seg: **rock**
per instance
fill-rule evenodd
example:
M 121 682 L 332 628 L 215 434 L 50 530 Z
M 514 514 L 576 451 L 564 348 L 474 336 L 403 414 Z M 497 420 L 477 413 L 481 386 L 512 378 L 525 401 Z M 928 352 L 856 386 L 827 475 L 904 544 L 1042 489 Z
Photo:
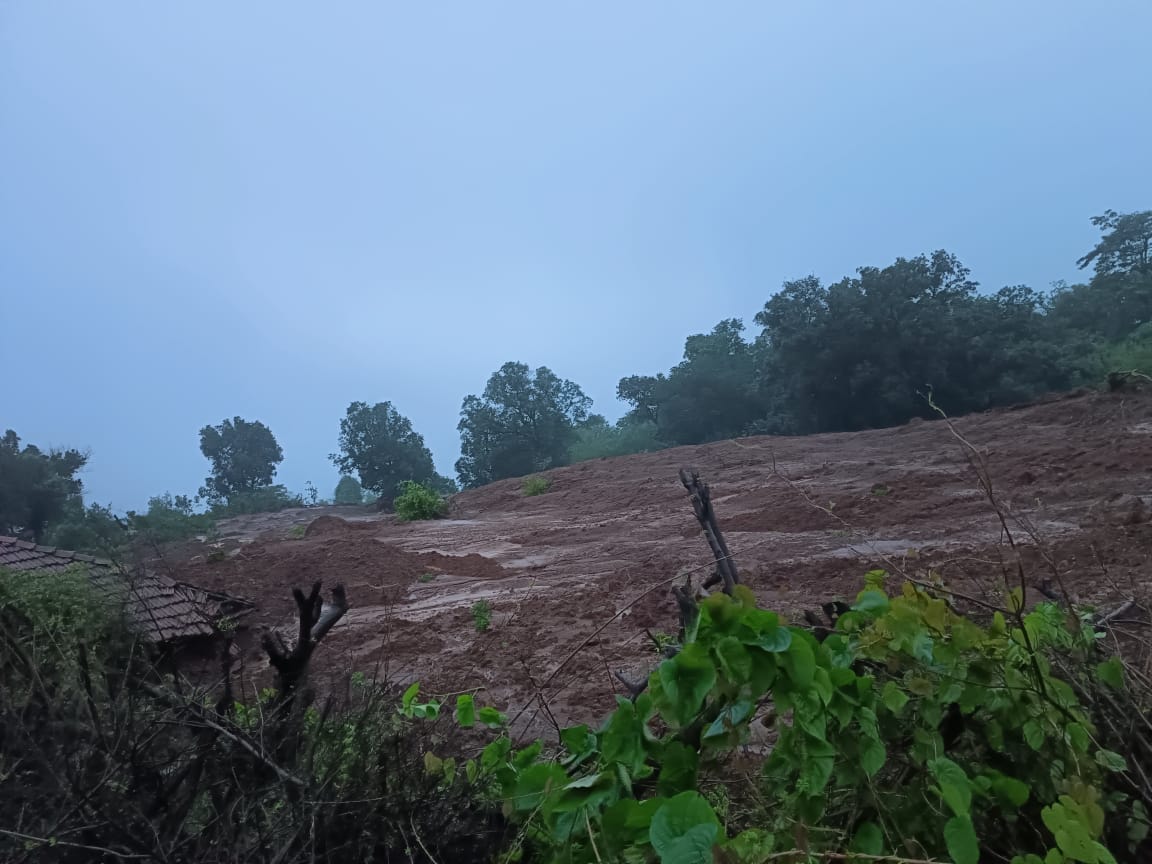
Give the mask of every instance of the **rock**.
M 1152 513 L 1143 498 L 1127 493 L 1115 493 L 1098 500 L 1093 504 L 1082 522 L 1082 527 L 1097 525 L 1130 526 L 1144 523 L 1152 520 Z

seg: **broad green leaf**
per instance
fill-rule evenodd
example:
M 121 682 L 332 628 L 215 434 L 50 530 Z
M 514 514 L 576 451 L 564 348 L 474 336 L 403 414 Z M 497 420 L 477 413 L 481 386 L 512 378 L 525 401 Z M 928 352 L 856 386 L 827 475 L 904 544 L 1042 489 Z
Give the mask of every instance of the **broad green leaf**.
M 748 683 L 752 675 L 752 659 L 742 643 L 734 637 L 728 636 L 721 639 L 715 649 L 719 666 L 724 675 L 730 682 L 739 686 Z
M 1123 664 L 1118 657 L 1113 656 L 1106 661 L 1097 665 L 1096 670 L 1096 676 L 1103 683 L 1114 689 L 1121 690 L 1124 688 L 1124 668 Z
M 941 795 L 956 816 L 967 816 L 971 811 L 971 784 L 967 775 L 961 767 L 947 757 L 940 757 L 928 761 L 928 768 L 940 787 Z
M 563 729 L 560 734 L 561 741 L 568 752 L 574 755 L 580 755 L 594 749 L 596 745 L 596 738 L 587 725 L 583 724 Z
M 424 754 L 424 764 L 426 772 L 434 776 L 437 776 L 443 773 L 444 761 L 433 753 L 429 751 Z
M 858 827 L 850 846 L 851 851 L 867 855 L 877 856 L 883 854 L 884 840 L 882 830 L 876 823 L 869 821 L 864 821 Z
M 610 771 L 586 776 L 570 782 L 560 790 L 555 804 L 551 810 L 556 813 L 569 812 L 588 806 L 592 807 L 618 797 L 614 777 Z
M 1018 779 L 1002 774 L 998 774 L 992 777 L 992 790 L 1001 801 L 1014 808 L 1019 808 L 1030 798 L 1030 789 L 1028 785 Z
M 610 717 L 607 726 L 599 738 L 604 762 L 610 764 L 614 762 L 622 764 L 635 774 L 644 763 L 645 757 L 644 739 L 641 730 L 642 721 L 636 716 L 634 705 L 626 699 L 621 701 L 617 708 Z
M 1095 761 L 1110 772 L 1123 772 L 1127 770 L 1127 763 L 1125 759 L 1121 754 L 1105 749 L 1100 749 L 1095 754 Z
M 692 643 L 685 646 L 675 657 L 660 663 L 657 674 L 661 686 L 653 694 L 654 701 L 664 718 L 682 727 L 688 725 L 700 710 L 708 693 L 715 684 L 717 675 L 707 649 L 699 643 Z
M 1045 738 L 1044 732 L 1039 723 L 1035 720 L 1029 720 L 1023 724 L 1022 730 L 1026 743 L 1035 751 L 1039 752 L 1043 746 Z
M 979 864 L 979 842 L 972 821 L 970 817 L 957 815 L 948 820 L 944 828 L 944 836 L 946 847 L 955 864 Z
M 804 638 L 794 638 L 787 652 L 783 656 L 783 663 L 793 686 L 799 689 L 804 689 L 811 685 L 816 666 L 815 659 L 812 649 Z
M 890 605 L 889 597 L 883 591 L 871 588 L 867 588 L 859 593 L 856 604 L 852 608 L 856 611 L 880 615 L 887 611 Z
M 566 772 L 559 766 L 554 763 L 538 763 L 523 770 L 517 777 L 508 804 L 517 812 L 531 812 L 543 806 L 545 799 L 565 787 L 569 781 Z
M 749 644 L 753 644 L 766 651 L 776 653 L 787 651 L 792 642 L 792 632 L 787 628 L 774 623 L 772 625 L 764 627 Z
M 881 696 L 882 702 L 889 711 L 895 715 L 899 715 L 910 699 L 893 681 L 889 680 L 882 689 Z
M 887 754 L 886 749 L 883 743 L 873 738 L 865 738 L 860 753 L 860 765 L 868 777 L 873 777 L 885 763 Z
M 507 721 L 506 716 L 493 707 L 485 706 L 480 709 L 477 713 L 477 717 L 480 722 L 491 729 L 495 729 L 503 727 Z
M 527 767 L 536 761 L 542 750 L 542 742 L 538 740 L 514 754 L 512 761 L 514 767 L 521 769 Z
M 661 796 L 670 797 L 684 791 L 696 789 L 698 758 L 696 750 L 674 739 L 664 749 L 658 780 L 658 791 Z
M 1070 722 L 1066 728 L 1066 734 L 1071 745 L 1080 752 L 1086 752 L 1090 746 L 1090 737 L 1088 731 L 1082 724 L 1075 722 Z
M 457 697 L 455 716 L 457 722 L 461 727 L 470 728 L 475 724 L 475 710 L 474 699 L 471 694 L 463 694 Z
M 675 796 L 663 804 L 653 817 L 649 832 L 650 841 L 662 864 L 713 864 L 712 847 L 717 841 L 721 827 L 710 805 L 697 791 L 686 791 Z

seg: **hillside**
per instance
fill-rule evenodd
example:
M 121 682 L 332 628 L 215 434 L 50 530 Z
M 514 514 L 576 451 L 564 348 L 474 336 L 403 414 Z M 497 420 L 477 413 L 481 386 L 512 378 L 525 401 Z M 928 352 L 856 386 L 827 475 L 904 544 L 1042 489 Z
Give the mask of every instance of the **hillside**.
M 976 597 L 995 595 L 1014 559 L 996 514 L 984 496 L 962 445 L 943 421 L 883 430 L 796 438 L 752 438 L 579 464 L 550 472 L 551 490 L 525 498 L 517 481 L 504 481 L 454 497 L 449 519 L 407 524 L 357 508 L 309 509 L 238 519 L 222 525 L 224 559 L 203 548 L 174 549 L 167 560 L 182 579 L 250 597 L 259 605 L 250 625 L 289 625 L 293 608 L 290 589 L 317 579 L 345 582 L 353 608 L 319 651 L 317 674 L 378 673 L 402 684 L 419 678 L 429 691 L 449 692 L 484 685 L 487 699 L 515 714 L 539 693 L 558 722 L 595 719 L 622 689 L 612 674 L 617 669 L 637 678 L 656 657 L 645 631 L 673 630 L 675 613 L 667 587 L 680 574 L 705 575 L 712 562 L 676 474 L 681 466 L 693 466 L 712 487 L 716 510 L 740 572 L 764 605 L 796 617 L 832 598 L 852 599 L 866 570 L 881 567 L 927 579 L 932 569 L 954 590 Z M 1033 585 L 1065 586 L 1083 600 L 1105 603 L 1147 588 L 1152 578 L 1152 529 L 1130 497 L 1119 512 L 1098 502 L 1118 494 L 1146 497 L 1152 490 L 1152 397 L 1127 395 L 1075 394 L 1032 405 L 961 418 L 954 425 L 985 459 Z M 478 634 L 469 608 L 479 599 L 492 604 L 492 627 Z M 518 721 L 538 728 L 551 722 L 536 700 Z M 248 639 L 250 670 L 264 665 L 258 648 Z

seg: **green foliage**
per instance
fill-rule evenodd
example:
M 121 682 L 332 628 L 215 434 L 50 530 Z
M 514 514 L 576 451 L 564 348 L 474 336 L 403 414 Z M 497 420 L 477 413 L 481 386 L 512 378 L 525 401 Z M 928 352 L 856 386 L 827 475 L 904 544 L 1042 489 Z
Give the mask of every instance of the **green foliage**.
M 31 444 L 21 447 L 19 438 L 13 430 L 7 430 L 0 440 L 0 534 L 15 535 L 27 534 L 37 542 L 41 541 L 49 524 L 63 519 L 72 503 L 81 507 L 82 481 L 76 476 L 87 464 L 88 454 L 72 449 L 64 450 L 52 449 L 46 452 Z
M 1144 823 L 1143 810 L 1123 794 L 1104 793 L 1110 775 L 1127 770 L 1124 757 L 1103 748 L 1091 711 L 1077 693 L 1091 693 L 1092 681 L 1113 689 L 1124 680 L 1115 662 L 1095 663 L 1095 635 L 1073 614 L 1047 603 L 1008 618 L 998 613 L 984 626 L 955 613 L 946 602 L 911 584 L 892 597 L 881 590 L 884 574 L 876 572 L 824 642 L 757 607 L 747 588 L 706 598 L 680 652 L 663 660 L 635 700 L 619 698 L 617 708 L 597 731 L 581 725 L 561 732 L 562 754 L 544 758 L 539 743 L 517 751 L 505 735 L 488 744 L 471 776 L 490 778 L 541 860 L 579 864 L 599 861 L 758 862 L 788 849 L 803 824 L 804 852 L 903 856 L 913 848 L 919 858 L 974 864 L 979 860 L 1115 862 L 1104 840 L 1108 824 Z M 708 773 L 725 771 L 728 756 L 745 743 L 766 699 L 784 720 L 741 824 L 732 823 L 730 796 L 705 794 Z M 473 699 L 457 700 L 456 720 L 470 727 L 476 715 Z M 1083 670 L 1074 688 L 1056 669 Z
M 257 488 L 249 491 L 233 493 L 225 500 L 218 503 L 212 507 L 210 513 L 215 518 L 252 514 L 278 512 L 285 509 L 301 507 L 305 505 L 300 496 L 289 492 L 282 484 Z
M 522 491 L 525 496 L 532 497 L 546 493 L 551 488 L 552 484 L 551 479 L 540 475 L 535 475 L 524 480 L 522 484 Z
M 475 628 L 477 632 L 485 632 L 491 627 L 491 604 L 486 600 L 478 600 L 471 605 L 471 612 Z
M 338 505 L 358 505 L 364 503 L 364 492 L 359 482 L 351 476 L 344 475 L 339 480 L 334 493 L 334 503 Z
M 438 492 L 424 485 L 411 481 L 406 481 L 400 485 L 401 492 L 394 501 L 395 512 L 402 521 L 412 521 L 433 519 L 443 517 L 447 510 L 447 502 Z
M 455 465 L 462 487 L 473 488 L 501 479 L 526 475 L 566 464 L 578 427 L 587 417 L 592 402 L 575 383 L 561 379 L 544 366 L 531 372 L 526 364 L 510 362 L 505 364 L 489 380 L 481 397 L 470 395 L 464 400 L 459 426 L 462 456 Z
M 188 539 L 199 536 L 212 536 L 215 531 L 215 522 L 209 514 L 196 513 L 191 500 L 186 496 L 166 494 L 149 498 L 147 511 L 142 515 L 130 511 L 128 515 L 130 523 L 137 534 L 146 538 L 151 542 L 162 543 Z
M 390 401 L 369 405 L 364 402 L 352 402 L 340 422 L 340 452 L 329 457 L 341 472 L 358 474 L 362 488 L 386 497 L 395 494 L 402 483 L 408 481 L 429 485 L 437 477 L 430 452 L 421 435 L 414 431 L 410 421 L 398 412 Z
M 1104 371 L 1137 371 L 1147 375 L 1152 375 L 1152 322 L 1142 325 L 1134 330 L 1128 337 L 1105 350 L 1103 362 Z
M 271 431 L 260 421 L 249 421 L 237 416 L 216 426 L 205 426 L 200 431 L 200 450 L 211 463 L 211 472 L 200 492 L 201 496 L 214 503 L 228 501 L 230 505 L 235 497 L 249 495 L 263 488 L 270 488 L 278 466 L 283 460 L 283 453 Z
M 611 426 L 602 415 L 592 415 L 576 429 L 576 439 L 569 452 L 569 460 L 574 463 L 592 459 L 613 457 L 660 450 L 665 446 L 657 439 L 657 426 L 653 421 L 632 419 L 631 415 Z

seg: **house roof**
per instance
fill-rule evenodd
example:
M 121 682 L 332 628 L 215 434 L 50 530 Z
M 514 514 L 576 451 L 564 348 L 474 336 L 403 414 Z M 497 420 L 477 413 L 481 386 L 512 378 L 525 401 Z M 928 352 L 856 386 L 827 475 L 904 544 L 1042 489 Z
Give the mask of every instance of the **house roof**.
M 110 604 L 123 607 L 140 632 L 151 641 L 162 642 L 217 632 L 212 620 L 223 614 L 232 614 L 252 605 L 245 601 L 211 592 L 146 571 L 130 573 L 112 562 L 87 555 L 36 544 L 0 535 L 0 569 L 31 574 L 55 573 L 79 566 L 86 570 L 98 594 Z

